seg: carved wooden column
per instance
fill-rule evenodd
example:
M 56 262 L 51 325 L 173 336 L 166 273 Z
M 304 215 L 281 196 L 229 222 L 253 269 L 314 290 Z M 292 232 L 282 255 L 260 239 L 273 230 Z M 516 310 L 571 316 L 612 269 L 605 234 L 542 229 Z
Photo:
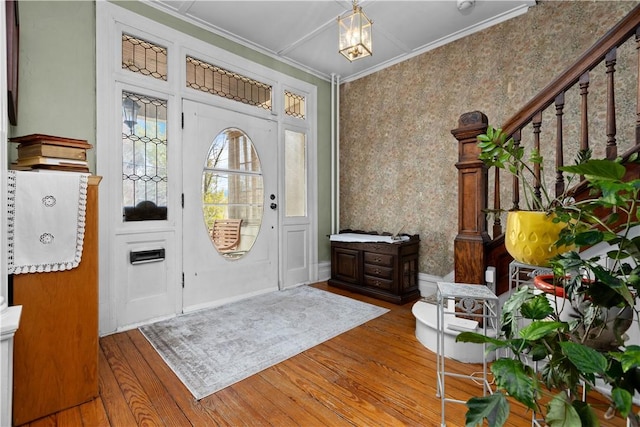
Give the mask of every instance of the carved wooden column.
M 485 256 L 485 243 L 490 240 L 486 230 L 487 226 L 486 214 L 482 211 L 487 208 L 488 180 L 488 171 L 483 162 L 478 159 L 480 151 L 477 145 L 477 136 L 486 132 L 488 121 L 487 116 L 478 111 L 462 114 L 459 120 L 457 129 L 451 131 L 453 135 L 458 141 L 459 158 L 456 167 L 458 171 L 458 233 L 454 242 L 454 263 L 455 281 L 459 283 L 484 284 Z

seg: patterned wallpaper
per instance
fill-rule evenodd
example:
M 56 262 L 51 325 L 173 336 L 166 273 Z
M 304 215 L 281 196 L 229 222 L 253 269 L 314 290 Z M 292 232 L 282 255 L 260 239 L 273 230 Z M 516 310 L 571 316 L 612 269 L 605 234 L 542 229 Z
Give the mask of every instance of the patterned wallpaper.
M 541 1 L 526 14 L 426 53 L 366 77 L 342 85 L 340 112 L 340 228 L 393 232 L 403 226 L 403 232 L 421 234 L 420 272 L 444 277 L 453 270 L 453 244 L 457 231 L 457 142 L 451 134 L 462 113 L 479 110 L 488 115 L 491 124 L 499 125 L 569 65 L 636 5 L 636 1 Z M 635 122 L 635 79 L 617 82 L 618 138 L 622 146 L 630 140 Z M 619 50 L 618 71 L 637 66 L 635 43 L 629 43 Z M 605 92 L 596 88 L 596 84 L 604 81 L 604 71 L 596 69 L 592 74 L 593 95 L 589 99 L 591 107 Z M 568 117 L 579 112 L 579 94 L 568 92 L 565 111 Z M 543 114 L 543 138 L 555 129 L 555 110 Z M 597 123 L 590 123 L 590 136 L 594 145 L 607 140 Z M 564 140 L 577 140 L 575 128 Z M 598 120 L 604 120 L 604 111 L 598 111 Z

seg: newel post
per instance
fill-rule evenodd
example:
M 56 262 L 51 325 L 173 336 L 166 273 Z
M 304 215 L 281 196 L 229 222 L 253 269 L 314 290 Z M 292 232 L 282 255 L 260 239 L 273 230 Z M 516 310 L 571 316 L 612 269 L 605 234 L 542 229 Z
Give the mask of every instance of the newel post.
M 454 263 L 455 281 L 459 283 L 483 284 L 486 261 L 485 250 L 485 243 L 490 240 L 487 230 L 486 214 L 483 210 L 487 208 L 488 186 L 488 170 L 482 161 L 478 159 L 480 151 L 477 146 L 477 136 L 487 131 L 488 119 L 486 115 L 478 111 L 473 111 L 460 116 L 457 128 L 451 131 L 453 135 L 458 141 L 458 161 L 456 165 L 458 172 L 458 233 L 454 242 Z

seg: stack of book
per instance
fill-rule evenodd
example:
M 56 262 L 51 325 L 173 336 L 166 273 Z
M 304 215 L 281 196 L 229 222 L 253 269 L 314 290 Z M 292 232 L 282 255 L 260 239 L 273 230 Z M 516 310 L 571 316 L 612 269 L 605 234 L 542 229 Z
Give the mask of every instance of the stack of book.
M 11 168 L 17 170 L 26 170 L 41 169 L 58 170 L 78 172 L 89 172 L 87 160 L 86 151 L 93 147 L 85 140 L 74 139 L 38 134 L 32 134 L 26 136 L 11 138 L 11 142 L 18 143 L 18 157 L 16 162 L 11 164 Z

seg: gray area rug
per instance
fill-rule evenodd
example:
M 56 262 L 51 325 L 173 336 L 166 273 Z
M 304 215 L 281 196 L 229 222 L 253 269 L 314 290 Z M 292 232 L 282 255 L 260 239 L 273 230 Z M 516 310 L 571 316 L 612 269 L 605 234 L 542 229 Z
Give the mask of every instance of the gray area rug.
M 222 306 L 185 315 L 138 328 L 144 335 L 195 397 L 199 399 L 237 382 L 381 315 L 389 310 L 308 286 L 301 286 L 292 289 L 272 292 Z

